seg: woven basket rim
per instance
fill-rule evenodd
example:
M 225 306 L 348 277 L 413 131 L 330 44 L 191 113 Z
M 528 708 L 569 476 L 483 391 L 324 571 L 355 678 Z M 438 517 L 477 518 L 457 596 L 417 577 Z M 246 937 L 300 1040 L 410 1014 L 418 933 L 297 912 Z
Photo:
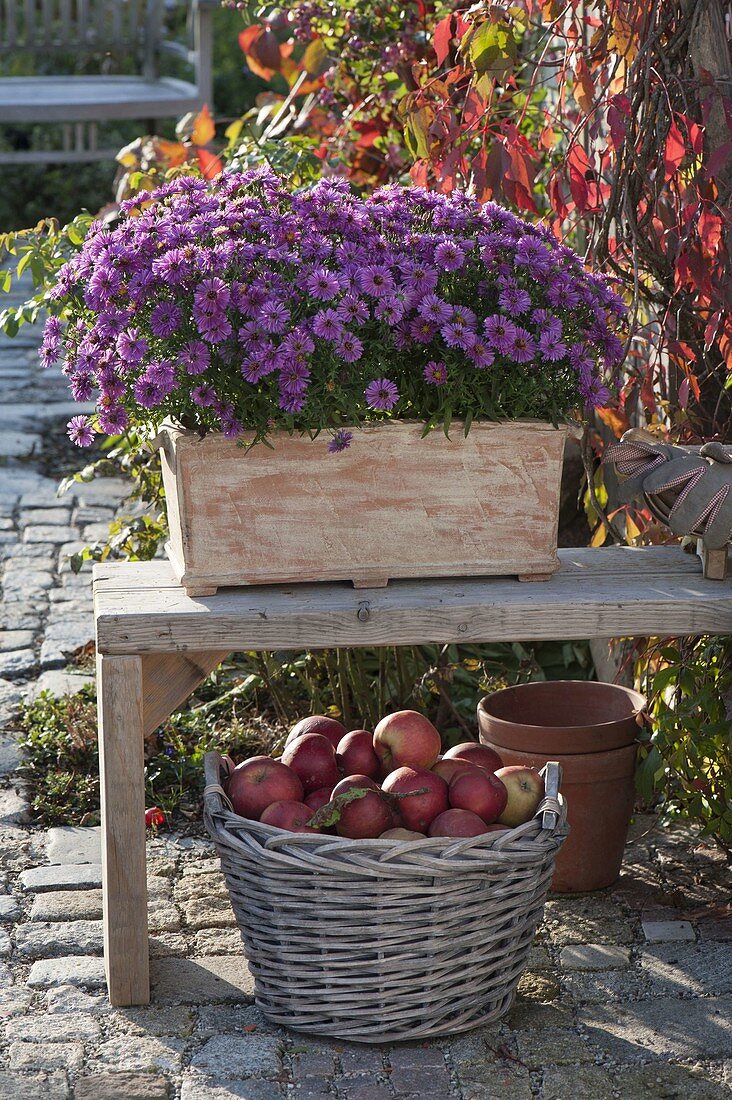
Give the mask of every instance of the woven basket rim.
M 568 830 L 566 802 L 560 791 L 561 767 L 557 762 L 550 762 L 542 769 L 547 791 L 535 814 L 528 822 L 516 827 L 466 838 L 425 838 L 412 840 L 372 838 L 354 839 L 325 834 L 296 833 L 237 815 L 231 808 L 220 781 L 234 766 L 230 758 L 211 751 L 204 758 L 206 785 L 204 792 L 204 812 L 210 832 L 214 835 L 219 830 L 214 819 L 218 819 L 229 840 L 251 856 L 253 843 L 273 858 L 282 857 L 284 862 L 292 864 L 293 857 L 310 855 L 323 857 L 361 853 L 377 857 L 374 866 L 384 868 L 408 855 L 434 856 L 436 862 L 458 860 L 463 867 L 468 863 L 478 868 L 476 856 L 483 854 L 501 862 L 544 858 L 547 846 L 555 846 L 555 835 L 565 835 Z M 537 840 L 535 853 L 526 851 L 526 843 Z M 237 834 L 247 833 L 247 844 L 240 840 Z M 460 856 L 466 857 L 465 862 L 459 861 Z

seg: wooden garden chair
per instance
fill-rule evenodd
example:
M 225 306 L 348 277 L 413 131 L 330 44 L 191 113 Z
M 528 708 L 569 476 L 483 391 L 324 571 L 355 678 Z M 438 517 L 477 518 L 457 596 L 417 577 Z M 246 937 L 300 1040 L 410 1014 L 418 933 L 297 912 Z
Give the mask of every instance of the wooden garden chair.
M 113 158 L 118 150 L 100 147 L 97 140 L 98 124 L 124 120 L 149 121 L 177 117 L 211 103 L 212 67 L 212 12 L 217 0 L 191 0 L 188 13 L 188 45 L 166 39 L 163 0 L 0 0 L 0 127 L 28 128 L 41 124 L 61 124 L 63 136 L 63 149 L 0 150 L 0 164 L 87 162 Z M 161 76 L 160 61 L 165 53 L 178 58 L 193 66 L 194 82 Z M 13 75 L 32 71 L 34 75 Z

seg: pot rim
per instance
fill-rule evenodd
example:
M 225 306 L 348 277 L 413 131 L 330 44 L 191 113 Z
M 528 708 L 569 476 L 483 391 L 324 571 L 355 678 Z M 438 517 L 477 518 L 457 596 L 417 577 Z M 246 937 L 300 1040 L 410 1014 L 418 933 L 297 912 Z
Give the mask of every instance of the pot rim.
M 489 716 L 492 723 L 507 727 L 514 727 L 519 724 L 525 727 L 538 730 L 548 728 L 543 724 L 536 724 L 523 721 L 519 723 L 494 715 L 485 705 L 486 701 L 509 692 L 514 692 L 519 688 L 523 690 L 540 688 L 550 683 L 602 685 L 622 692 L 639 705 L 625 717 L 637 719 L 647 709 L 647 700 L 645 696 L 631 688 L 626 688 L 621 685 L 609 684 L 603 681 L 575 680 L 562 680 L 560 681 L 532 681 L 528 683 L 515 685 L 491 693 L 482 697 L 478 704 L 478 713 L 482 712 Z M 619 719 L 615 719 L 611 721 L 591 723 L 592 727 L 599 730 L 616 725 Z M 556 728 L 569 730 L 586 726 L 588 722 L 579 722 L 575 725 L 564 723 Z

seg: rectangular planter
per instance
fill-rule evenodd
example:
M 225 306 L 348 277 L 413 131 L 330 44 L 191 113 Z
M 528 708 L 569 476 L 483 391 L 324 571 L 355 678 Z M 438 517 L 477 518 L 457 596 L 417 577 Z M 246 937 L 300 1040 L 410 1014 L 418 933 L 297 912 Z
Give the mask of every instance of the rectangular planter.
M 384 586 L 390 579 L 450 576 L 516 575 L 523 579 L 545 579 L 558 569 L 556 550 L 562 464 L 566 430 L 540 421 L 474 422 L 466 438 L 459 422 L 452 425 L 450 440 L 438 429 L 421 438 L 422 424 L 398 420 L 354 430 L 351 447 L 337 455 L 326 452 L 327 434 L 315 438 L 275 432 L 272 449 L 260 444 L 248 450 L 214 432 L 201 439 L 196 433 L 164 425 L 159 440 L 171 538 L 167 550 L 176 575 L 189 595 L 211 595 L 221 586 L 348 580 L 358 587 Z

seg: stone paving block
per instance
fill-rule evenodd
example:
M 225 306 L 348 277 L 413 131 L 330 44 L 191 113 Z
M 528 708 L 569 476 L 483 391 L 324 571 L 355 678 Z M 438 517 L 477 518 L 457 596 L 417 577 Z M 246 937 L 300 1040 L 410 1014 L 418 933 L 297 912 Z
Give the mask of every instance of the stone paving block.
M 504 1097 L 508 1100 L 532 1100 L 533 1096 L 529 1071 L 526 1067 L 505 1063 L 487 1063 L 472 1065 L 458 1071 L 462 1097 L 466 1100 L 497 1100 Z
M 6 573 L 3 580 L 3 590 L 4 598 L 11 601 L 26 601 L 31 603 L 46 597 L 47 590 L 54 586 L 54 578 L 52 574 L 42 569 L 35 569 L 24 572 L 18 572 Z
M 543 1066 L 553 1064 L 557 1065 L 594 1062 L 595 1054 L 588 1041 L 574 1030 L 568 1029 L 543 1028 L 516 1034 L 516 1042 L 519 1060 L 532 1069 L 539 1069 Z
M 80 889 L 101 888 L 101 864 L 71 864 L 69 865 L 56 865 L 35 867 L 21 873 L 19 880 L 23 888 L 30 892 L 35 892 Z
M 254 1005 L 221 1005 L 207 1006 L 203 1005 L 197 1010 L 196 1035 L 200 1037 L 209 1037 L 229 1032 L 241 1032 L 245 1029 L 255 1030 L 260 1034 L 273 1034 L 285 1036 L 284 1030 L 269 1022 Z M 298 1036 L 298 1047 L 310 1052 L 310 1047 L 305 1048 Z
M 15 1041 L 10 1044 L 8 1052 L 10 1069 L 51 1071 L 57 1069 L 79 1070 L 83 1063 L 84 1051 L 83 1044 L 78 1042 L 68 1043 L 29 1042 Z
M 165 1007 L 155 1004 L 148 1006 L 115 1009 L 105 1017 L 105 1025 L 109 1028 L 121 1033 L 154 1036 L 169 1036 L 186 1037 L 194 1031 L 194 1017 L 192 1009 L 180 1006 Z
M 41 616 L 35 608 L 30 608 L 24 603 L 16 601 L 5 601 L 0 608 L 0 628 L 10 630 L 29 630 L 35 633 L 40 629 L 41 621 Z
M 89 1014 L 73 1013 L 56 1018 L 50 1023 L 47 1016 L 25 1016 L 9 1021 L 6 1025 L 6 1039 L 26 1042 L 45 1043 L 97 1040 L 102 1036 L 99 1021 Z
M 38 665 L 38 660 L 35 655 L 33 649 L 28 648 L 6 652 L 0 652 L 0 677 L 15 677 L 29 675 Z
M 544 1072 L 541 1094 L 542 1100 L 566 1100 L 570 1097 L 576 1097 L 582 1100 L 608 1100 L 613 1094 L 614 1082 L 607 1067 L 592 1065 L 580 1065 L 570 1066 L 548 1066 Z
M 21 761 L 21 756 L 15 736 L 11 735 L 0 735 L 0 776 L 7 776 L 16 771 Z M 1 709 L 0 711 L 0 725 L 2 725 Z
M 450 1075 L 445 1065 L 441 1067 L 421 1067 L 413 1066 L 396 1069 L 388 1076 L 391 1086 L 396 1092 L 398 1096 L 432 1097 L 447 1100 L 451 1094 L 451 1084 Z
M 74 955 L 94 955 L 101 954 L 103 950 L 103 922 L 99 920 L 78 920 L 53 923 L 47 922 L 30 922 L 18 926 L 16 930 L 16 948 L 19 954 L 26 958 L 47 958 Z
M 638 1068 L 623 1068 L 616 1075 L 616 1094 L 620 1100 L 699 1100 L 729 1100 L 730 1090 L 724 1085 L 707 1078 L 696 1067 L 655 1064 Z
M 28 824 L 32 817 L 30 805 L 26 799 L 15 790 L 11 788 L 0 792 L 0 823 L 5 825 Z
M 214 1002 L 228 1003 L 245 1001 L 253 997 L 254 989 L 253 980 L 243 957 L 225 956 L 210 956 L 190 959 L 167 958 L 151 961 L 151 984 L 153 999 L 158 1004 L 202 1004 Z
M 354 1047 L 349 1046 L 341 1050 L 339 1057 L 343 1074 L 374 1074 L 383 1073 L 383 1058 L 381 1050 L 377 1047 L 361 1046 Z
M 234 1078 L 246 1078 L 254 1076 L 275 1077 L 282 1072 L 282 1041 L 275 1037 L 258 1035 L 254 1033 L 243 1036 L 231 1035 L 216 1036 L 210 1039 L 191 1058 L 190 1066 L 210 1076 L 222 1076 Z
M 46 524 L 31 524 L 24 529 L 23 538 L 24 543 L 61 544 L 77 539 L 77 530 L 69 525 Z
M 641 1001 L 609 1006 L 589 1006 L 578 1009 L 578 1023 L 587 1028 L 593 1052 L 608 1055 L 623 1065 L 653 1060 L 660 1057 L 678 1060 L 720 1059 L 732 1057 L 732 997 L 680 999 L 676 997 L 657 997 Z
M 90 506 L 78 506 L 74 509 L 72 520 L 74 525 L 82 525 L 100 522 L 105 522 L 109 523 L 114 517 L 115 509 L 110 506 L 96 505 Z
M 180 1100 L 281 1100 L 285 1094 L 277 1083 L 265 1080 L 225 1080 L 206 1077 L 195 1072 L 184 1076 L 181 1088 Z M 323 1096 L 333 1098 L 333 1092 L 320 1092 L 304 1089 L 294 1094 L 298 1100 L 316 1100 Z
M 721 994 L 732 993 L 732 952 L 725 943 L 707 943 L 698 945 L 676 944 L 661 944 L 645 949 L 640 956 L 641 966 L 650 979 L 652 994 Z
M 196 955 L 240 954 L 243 950 L 242 938 L 238 928 L 227 928 L 223 929 L 204 929 L 196 933 L 194 940 L 194 947 Z
M 41 673 L 37 680 L 29 687 L 27 694 L 28 701 L 33 701 L 43 691 L 49 692 L 56 698 L 76 693 L 83 687 L 94 682 L 94 676 L 90 674 L 76 673 L 69 673 L 57 670 L 49 670 Z
M 26 458 L 39 448 L 40 442 L 40 435 L 26 431 L 9 428 L 0 428 L 0 456 L 16 458 Z
M 305 1078 L 312 1077 L 332 1078 L 335 1072 L 335 1058 L 333 1052 L 310 1051 L 295 1054 L 292 1058 L 292 1076 L 294 1081 L 298 1082 Z
M 6 896 L 0 896 L 0 922 L 9 922 L 17 920 L 22 914 L 22 910 L 18 902 L 14 897 L 8 895 Z
M 163 932 L 149 936 L 149 950 L 150 958 L 185 957 L 190 953 L 190 940 L 183 934 L 179 933 Z
M 62 496 L 57 496 L 57 483 L 51 480 L 43 479 L 38 479 L 38 488 L 28 492 L 24 492 L 20 498 L 19 505 L 21 510 L 38 508 L 67 510 L 74 497 L 75 487 Z
M 66 526 L 70 525 L 71 503 L 59 501 L 55 507 L 25 509 L 21 510 L 17 523 L 18 528 L 22 530 L 29 526 Z
M 66 1072 L 62 1071 L 46 1074 L 29 1074 L 0 1070 L 0 1099 L 5 1100 L 69 1100 L 71 1094 L 68 1083 Z
M 49 829 L 47 835 L 47 856 L 49 863 L 65 865 L 76 864 L 101 863 L 101 827 L 88 827 L 64 826 Z
M 388 1048 L 386 1052 L 391 1066 L 395 1070 L 407 1069 L 413 1067 L 423 1070 L 430 1068 L 441 1069 L 445 1068 L 445 1059 L 442 1049 L 435 1045 L 420 1045 L 410 1046 L 405 1045 L 396 1047 Z
M 93 994 L 75 986 L 63 984 L 49 989 L 45 996 L 47 1012 L 55 1015 L 83 1013 L 109 1013 L 109 1002 L 106 994 Z
M 525 971 L 521 977 L 517 989 L 518 995 L 525 999 L 543 1003 L 549 1002 L 558 998 L 560 994 L 559 978 L 557 972 L 541 971 L 537 972 Z
M 236 927 L 236 920 L 228 894 L 222 893 L 218 895 L 202 896 L 182 904 L 181 907 L 187 927 L 193 931 L 199 931 L 206 928 L 218 929 L 227 927 L 231 928 Z
M 732 917 L 729 918 L 709 919 L 699 920 L 697 925 L 699 932 L 700 938 L 702 942 L 715 941 L 732 941 Z
M 172 1093 L 171 1085 L 164 1077 L 147 1074 L 140 1075 L 131 1073 L 120 1072 L 112 1074 L 97 1074 L 79 1078 L 75 1085 L 74 1100 L 168 1100 Z
M 33 630 L 0 630 L 0 652 L 12 651 L 32 647 L 34 640 L 34 634 Z
M 562 983 L 568 995 L 575 1001 L 581 1003 L 605 1003 L 632 1000 L 650 994 L 650 983 L 646 974 L 631 969 L 610 971 L 566 971 L 562 977 Z
M 27 981 L 28 986 L 35 989 L 46 989 L 55 985 L 73 985 L 89 989 L 106 989 L 104 959 L 91 956 L 71 956 L 62 958 L 36 961 L 32 965 Z
M 695 941 L 696 937 L 692 924 L 684 920 L 642 920 L 643 935 L 648 943 L 660 943 L 670 941 Z
M 136 1035 L 122 1035 L 108 1040 L 96 1047 L 93 1056 L 89 1059 L 88 1068 L 93 1072 L 115 1071 L 138 1073 L 180 1073 L 182 1063 L 183 1041 L 172 1037 L 161 1038 Z
M 11 953 L 11 942 L 10 937 L 7 931 L 0 929 L 0 957 L 8 957 Z
M 575 1023 L 572 1009 L 565 1004 L 558 1005 L 537 1003 L 520 998 L 515 1001 L 508 1014 L 502 1018 L 502 1023 L 513 1030 L 531 1029 L 548 1027 L 555 1028 L 573 1028 Z
M 83 507 L 99 505 L 115 506 L 129 495 L 131 486 L 129 481 L 119 478 L 97 478 L 93 482 L 76 484 L 74 488 L 79 506 Z
M 357 1077 L 349 1079 L 341 1079 L 338 1083 L 340 1093 L 344 1100 L 391 1100 L 392 1094 L 388 1086 L 369 1077 Z M 445 1100 L 440 1094 L 434 1094 L 434 1100 Z
M 29 1010 L 33 997 L 32 991 L 16 986 L 10 985 L 4 986 L 0 979 L 0 1021 L 6 1021 L 24 1013 Z
M 630 952 L 626 949 L 606 944 L 585 944 L 563 947 L 560 953 L 560 965 L 567 969 L 594 970 L 618 969 L 627 968 L 630 964 Z
M 30 915 L 31 921 L 51 922 L 89 920 L 100 920 L 103 914 L 101 890 L 65 890 L 37 894 L 34 899 Z

